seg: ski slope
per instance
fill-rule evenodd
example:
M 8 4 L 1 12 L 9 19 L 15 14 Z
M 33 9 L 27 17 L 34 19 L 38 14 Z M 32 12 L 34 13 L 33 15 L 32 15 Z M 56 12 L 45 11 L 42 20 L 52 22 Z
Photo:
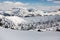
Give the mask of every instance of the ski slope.
M 30 31 L 26 31 L 14 30 L 2 28 L 0 26 L 0 40 L 60 40 L 60 33 L 58 32 L 37 32 L 33 31 L 35 32 Z

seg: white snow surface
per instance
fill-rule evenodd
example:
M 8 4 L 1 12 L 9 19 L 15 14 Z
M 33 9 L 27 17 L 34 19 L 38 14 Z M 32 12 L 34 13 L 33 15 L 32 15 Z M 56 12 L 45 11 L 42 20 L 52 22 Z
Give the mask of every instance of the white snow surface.
M 20 17 L 14 16 L 7 16 L 6 18 L 13 22 L 13 23 L 18 24 L 24 22 L 22 23 L 26 22 L 27 22 L 27 21 Z
M 58 32 L 38 32 L 32 31 L 34 32 L 29 31 L 25 31 L 15 30 L 7 29 L 0 27 L 0 40 L 60 40 L 60 33 Z
M 3 18 L 5 16 L 1 15 L 0 14 L 0 18 Z

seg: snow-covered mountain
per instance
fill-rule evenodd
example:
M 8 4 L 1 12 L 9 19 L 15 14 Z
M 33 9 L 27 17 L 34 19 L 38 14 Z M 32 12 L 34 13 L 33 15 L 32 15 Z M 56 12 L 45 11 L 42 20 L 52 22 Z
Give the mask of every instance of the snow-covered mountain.
M 60 11 L 48 11 L 50 10 L 47 11 L 35 8 L 26 7 L 26 6 L 22 4 L 23 5 L 19 5 L 22 3 L 17 2 L 19 3 L 12 3 L 10 2 L 6 3 L 8 2 L 3 3 L 5 2 L 1 3 L 0 4 L 1 8 L 2 7 L 2 9 L 0 8 L 0 25 L 1 27 L 14 29 L 21 30 L 27 30 L 31 31 L 29 30 L 42 31 L 56 31 L 58 29 L 60 32 Z M 9 8 L 7 10 L 5 9 L 4 8 L 7 7 Z M 1 5 L 3 4 L 3 7 Z M 14 5 L 13 6 L 13 4 L 14 4 Z M 6 7 L 4 7 L 4 6 L 5 6 Z M 16 7 L 15 8 L 15 6 L 16 6 Z
M 25 17 L 30 16 L 38 16 L 51 15 L 57 15 L 55 14 L 59 15 L 60 15 L 59 12 L 60 14 L 60 11 L 53 12 L 49 12 L 37 9 L 31 8 L 13 8 L 10 10 L 0 10 L 0 14 L 4 15 L 5 16 L 16 16 L 23 17 L 27 16 Z
M 60 20 L 59 22 L 60 18 L 59 20 L 60 16 L 58 15 L 46 16 L 36 16 L 28 17 L 24 17 L 12 16 L 8 16 L 0 15 L 0 25 L 1 27 L 14 29 L 21 30 L 33 30 L 38 31 L 39 30 L 44 31 L 57 31 L 55 30 L 60 29 L 59 25 L 60 27 Z M 36 29 L 37 29 L 37 30 L 36 30 Z

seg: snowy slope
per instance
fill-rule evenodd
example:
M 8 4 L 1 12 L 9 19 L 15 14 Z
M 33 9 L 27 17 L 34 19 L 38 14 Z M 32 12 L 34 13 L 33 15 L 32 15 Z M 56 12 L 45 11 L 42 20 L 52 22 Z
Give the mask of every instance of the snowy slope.
M 1 26 L 5 28 L 13 28 L 13 29 L 19 29 L 19 30 L 30 30 L 33 29 L 34 31 L 35 29 L 42 29 L 42 28 L 45 29 L 45 28 L 48 28 L 50 30 L 49 27 L 51 27 L 52 28 L 53 27 L 55 32 L 57 28 L 56 27 L 59 27 L 60 26 L 60 23 L 59 24 L 57 20 L 60 20 L 59 18 L 60 18 L 60 16 L 56 15 L 55 16 L 35 16 L 35 17 L 18 17 L 18 16 L 3 16 L 3 15 L 0 15 L 2 17 L 0 19 L 1 20 L 1 23 L 0 24 L 4 24 Z M 54 23 L 51 25 L 51 21 L 53 21 Z M 58 26 L 55 25 L 58 24 Z M 51 26 L 53 26 L 51 27 Z M 49 21 L 49 22 L 48 21 Z M 48 22 L 48 23 L 47 22 Z M 50 23 L 50 24 L 49 24 Z M 55 27 L 55 28 L 54 28 Z
M 17 24 L 25 22 L 27 22 L 27 21 L 20 17 L 14 16 L 7 16 L 9 17 L 5 17 L 10 20 L 14 23 Z
M 60 40 L 60 33 L 58 32 L 34 32 L 26 31 L 14 30 L 2 28 L 0 26 L 0 40 Z

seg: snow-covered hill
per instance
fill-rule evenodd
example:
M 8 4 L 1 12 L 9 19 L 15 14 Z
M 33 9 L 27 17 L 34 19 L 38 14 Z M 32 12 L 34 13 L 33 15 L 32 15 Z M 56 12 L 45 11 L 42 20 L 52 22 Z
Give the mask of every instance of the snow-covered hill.
M 56 31 L 58 28 L 60 31 L 60 26 L 59 28 L 60 24 L 60 20 L 59 22 L 60 18 L 59 20 L 60 16 L 59 15 L 47 16 L 38 16 L 28 17 L 24 17 L 12 16 L 6 16 L 0 15 L 1 16 L 0 21 L 0 26 L 5 28 L 9 28 L 19 30 L 27 30 L 31 31 L 29 30 L 40 31 L 38 30 L 42 31 L 46 30 L 44 31 Z

